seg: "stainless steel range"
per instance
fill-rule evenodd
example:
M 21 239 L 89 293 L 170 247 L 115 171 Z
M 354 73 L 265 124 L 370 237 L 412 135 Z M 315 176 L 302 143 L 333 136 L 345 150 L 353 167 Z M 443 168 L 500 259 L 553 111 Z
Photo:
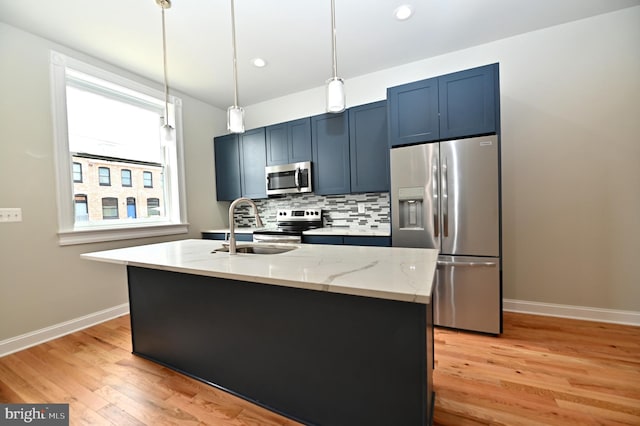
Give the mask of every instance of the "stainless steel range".
M 303 231 L 322 227 L 323 223 L 322 218 L 322 210 L 317 208 L 309 208 L 305 209 L 287 209 L 277 210 L 276 217 L 276 229 L 266 230 L 267 229 L 253 231 L 253 240 L 257 242 L 284 243 L 301 243 Z

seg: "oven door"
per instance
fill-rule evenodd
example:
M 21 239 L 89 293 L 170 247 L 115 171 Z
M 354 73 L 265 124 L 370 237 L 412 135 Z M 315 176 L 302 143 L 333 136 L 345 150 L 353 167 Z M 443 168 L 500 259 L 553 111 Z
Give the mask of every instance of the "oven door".
M 303 193 L 312 191 L 311 178 L 311 162 L 302 162 L 290 164 L 274 166 L 268 166 L 265 168 L 266 184 L 266 189 L 267 195 L 278 195 L 290 193 Z
M 293 233 L 273 231 L 254 231 L 253 236 L 253 242 L 278 243 L 301 244 L 301 233 Z

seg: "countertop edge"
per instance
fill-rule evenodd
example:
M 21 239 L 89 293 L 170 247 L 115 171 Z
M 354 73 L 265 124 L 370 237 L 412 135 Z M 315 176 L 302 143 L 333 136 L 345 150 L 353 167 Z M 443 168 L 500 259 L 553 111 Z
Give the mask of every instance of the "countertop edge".
M 366 287 L 366 282 L 358 278 L 353 285 L 342 283 L 304 281 L 283 277 L 246 274 L 242 272 L 208 269 L 197 264 L 190 266 L 176 265 L 169 262 L 163 263 L 159 260 L 147 261 L 138 254 L 137 256 L 130 255 L 131 250 L 142 250 L 145 246 L 134 247 L 81 254 L 81 258 L 88 260 L 181 273 L 213 277 L 271 285 L 310 290 L 330 292 L 348 295 L 359 296 L 413 303 L 430 304 L 432 297 L 428 290 L 433 291 L 433 283 L 424 285 L 411 291 L 407 291 L 402 289 Z M 313 247 L 313 250 L 323 250 L 328 247 L 347 247 L 345 246 L 331 246 L 307 244 L 302 244 L 301 246 Z M 180 240 L 184 242 L 195 241 L 213 243 L 213 240 Z M 148 247 L 172 244 L 176 242 L 152 244 Z M 394 248 L 386 247 L 376 247 L 376 249 L 389 250 L 394 250 Z M 435 274 L 435 263 L 437 259 L 437 254 L 433 263 L 433 271 Z M 210 251 L 211 247 L 207 246 L 206 250 Z

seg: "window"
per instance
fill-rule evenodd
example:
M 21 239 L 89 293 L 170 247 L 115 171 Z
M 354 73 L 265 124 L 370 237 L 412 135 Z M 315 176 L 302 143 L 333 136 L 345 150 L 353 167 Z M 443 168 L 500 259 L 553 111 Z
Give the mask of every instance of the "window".
M 83 182 L 82 169 L 82 164 L 77 162 L 73 162 L 73 181 L 76 183 L 81 183 Z
M 148 216 L 158 216 L 161 214 L 160 209 L 159 199 L 157 198 L 150 198 L 148 199 L 147 200 L 147 212 Z
M 164 93 L 154 88 L 156 84 L 136 77 L 136 81 L 53 51 L 50 56 L 55 138 L 56 181 L 58 198 L 59 241 L 61 245 L 175 234 L 187 232 L 184 192 L 184 172 L 182 163 L 181 100 L 169 95 L 169 122 L 176 129 L 174 141 L 163 141 L 160 127 L 165 115 Z M 154 200 L 153 214 L 141 214 L 137 210 L 136 199 Z M 111 171 L 121 176 L 122 192 L 114 193 L 111 178 Z M 127 202 L 127 211 L 118 212 L 116 194 Z M 76 194 L 85 195 L 84 199 L 75 199 L 75 203 L 70 203 Z M 141 184 L 143 188 L 133 190 L 127 189 Z M 79 208 L 89 213 L 76 214 Z
M 119 219 L 118 210 L 118 199 L 113 197 L 106 197 L 102 199 L 102 213 L 103 219 Z
M 121 183 L 123 187 L 132 187 L 131 170 L 127 169 L 126 169 L 122 169 L 121 172 Z
M 76 194 L 74 198 L 75 202 L 75 220 L 79 222 L 88 221 L 89 219 L 88 207 L 87 196 L 86 194 Z
M 106 167 L 99 167 L 99 185 L 102 186 L 109 186 L 111 185 L 110 174 L 110 169 Z
M 152 188 L 153 186 L 153 180 L 152 173 L 147 171 L 144 171 L 143 174 L 143 183 L 145 188 Z

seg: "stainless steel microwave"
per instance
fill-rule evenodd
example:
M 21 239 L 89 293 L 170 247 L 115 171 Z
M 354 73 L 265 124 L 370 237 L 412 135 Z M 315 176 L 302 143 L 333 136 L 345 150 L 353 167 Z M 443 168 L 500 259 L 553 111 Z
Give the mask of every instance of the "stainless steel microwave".
M 308 161 L 274 166 L 268 166 L 265 168 L 266 182 L 266 189 L 267 195 L 279 195 L 293 193 L 303 193 L 312 192 L 311 162 Z

